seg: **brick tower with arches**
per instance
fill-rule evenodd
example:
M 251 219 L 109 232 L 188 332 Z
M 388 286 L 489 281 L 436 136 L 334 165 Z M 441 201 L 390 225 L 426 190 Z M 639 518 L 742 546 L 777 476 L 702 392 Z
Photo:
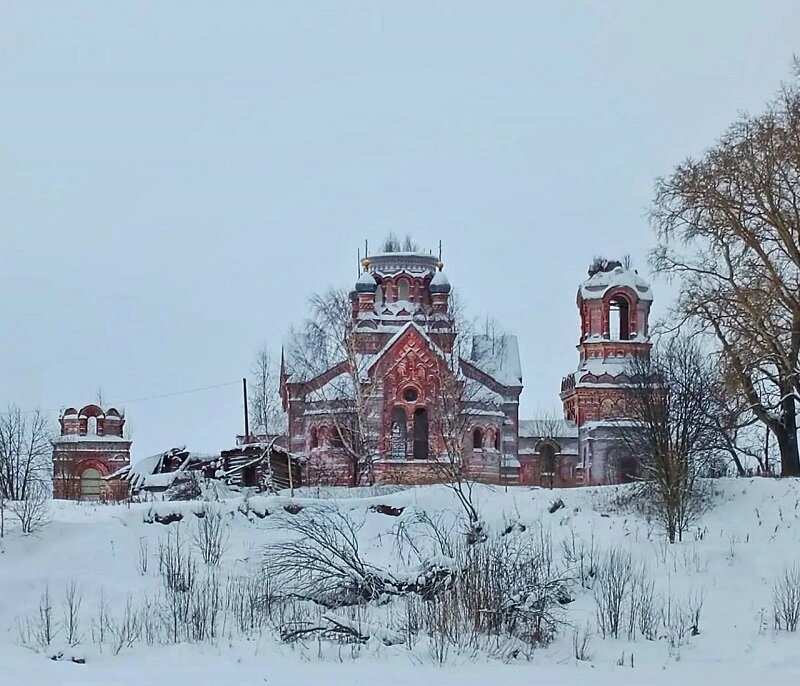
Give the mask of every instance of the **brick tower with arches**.
M 106 481 L 102 478 L 129 464 L 131 441 L 124 436 L 125 414 L 112 407 L 105 410 L 98 405 L 90 404 L 79 410 L 72 407 L 63 410 L 59 417 L 60 435 L 53 439 L 53 494 L 55 498 L 77 500 L 114 500 L 127 495 L 127 484 Z
M 585 484 L 624 482 L 636 475 L 637 466 L 632 456 L 626 454 L 615 434 L 615 427 L 625 416 L 630 363 L 633 357 L 649 357 L 652 345 L 649 336 L 649 316 L 653 298 L 650 284 L 635 270 L 617 261 L 596 260 L 589 270 L 589 277 L 579 287 L 577 297 L 581 326 L 578 369 L 562 379 L 561 394 L 565 419 L 577 425 Z

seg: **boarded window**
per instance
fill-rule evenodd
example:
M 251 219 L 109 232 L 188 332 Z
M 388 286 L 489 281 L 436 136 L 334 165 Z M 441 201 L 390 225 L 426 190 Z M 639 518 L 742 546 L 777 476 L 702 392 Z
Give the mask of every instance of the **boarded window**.
M 96 469 L 90 468 L 83 471 L 80 482 L 81 500 L 99 500 L 101 491 L 101 473 Z
M 394 407 L 392 415 L 391 438 L 391 451 L 392 459 L 398 460 L 402 460 L 406 459 L 407 441 L 407 416 L 403 407 Z

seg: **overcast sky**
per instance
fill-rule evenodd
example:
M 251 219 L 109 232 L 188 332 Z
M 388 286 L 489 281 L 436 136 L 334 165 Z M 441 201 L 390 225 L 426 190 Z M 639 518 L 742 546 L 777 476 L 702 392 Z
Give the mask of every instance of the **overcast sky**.
M 557 407 L 560 378 L 575 368 L 578 325 L 574 294 L 593 255 L 630 255 L 643 273 L 653 240 L 646 217 L 655 178 L 712 142 L 740 110 L 759 109 L 789 74 L 800 28 L 800 3 L 794 2 L 353 2 L 39 2 L 3 0 L 0 11 L 0 402 L 50 410 L 93 402 L 100 387 L 107 401 L 124 405 L 133 433 L 135 459 L 181 443 L 201 452 L 229 446 L 242 425 L 239 381 L 264 343 L 278 353 L 283 332 L 303 318 L 308 295 L 331 286 L 349 286 L 356 278 L 356 251 L 367 237 L 375 246 L 388 232 L 411 235 L 425 249 L 443 242 L 447 275 L 475 314 L 489 313 L 519 336 L 525 382 L 522 417 Z M 144 398 L 222 384 L 216 389 L 156 399 Z M 656 283 L 657 311 L 664 309 L 666 290 Z

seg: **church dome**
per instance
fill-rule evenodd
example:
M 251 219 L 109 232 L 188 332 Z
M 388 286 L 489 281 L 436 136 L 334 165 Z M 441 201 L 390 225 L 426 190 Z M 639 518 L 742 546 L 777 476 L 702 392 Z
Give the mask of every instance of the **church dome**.
M 441 293 L 448 294 L 451 290 L 451 286 L 449 281 L 443 271 L 440 268 L 433 277 L 429 286 L 430 293 Z
M 357 293 L 374 293 L 377 289 L 377 283 L 373 275 L 368 271 L 363 271 L 356 283 L 355 289 Z

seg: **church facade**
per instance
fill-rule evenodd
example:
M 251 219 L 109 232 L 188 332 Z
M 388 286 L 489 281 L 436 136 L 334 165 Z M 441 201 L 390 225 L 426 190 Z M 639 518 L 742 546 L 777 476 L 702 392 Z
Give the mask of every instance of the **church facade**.
M 625 455 L 613 432 L 625 409 L 626 366 L 633 355 L 649 355 L 648 317 L 652 297 L 650 286 L 633 270 L 617 262 L 596 263 L 578 290 L 577 303 L 581 318 L 578 369 L 564 378 L 561 389 L 563 418 L 519 419 L 519 404 L 523 383 L 517 339 L 514 335 L 467 331 L 457 319 L 443 265 L 434 255 L 418 252 L 386 252 L 364 258 L 363 271 L 352 289 L 341 326 L 341 346 L 332 354 L 312 331 L 292 335 L 282 349 L 280 390 L 288 421 L 288 450 L 302 462 L 305 484 L 356 485 L 366 483 L 425 483 L 449 479 L 455 469 L 468 478 L 494 483 L 561 487 L 612 483 L 626 480 L 635 473 L 635 462 Z
M 127 487 L 119 483 L 109 482 L 103 478 L 130 464 L 130 453 L 131 441 L 124 436 L 125 417 L 123 413 L 112 407 L 104 409 L 94 403 L 78 410 L 73 407 L 63 410 L 59 415 L 60 435 L 53 438 L 53 494 L 55 498 L 78 500 L 115 500 L 127 495 Z

